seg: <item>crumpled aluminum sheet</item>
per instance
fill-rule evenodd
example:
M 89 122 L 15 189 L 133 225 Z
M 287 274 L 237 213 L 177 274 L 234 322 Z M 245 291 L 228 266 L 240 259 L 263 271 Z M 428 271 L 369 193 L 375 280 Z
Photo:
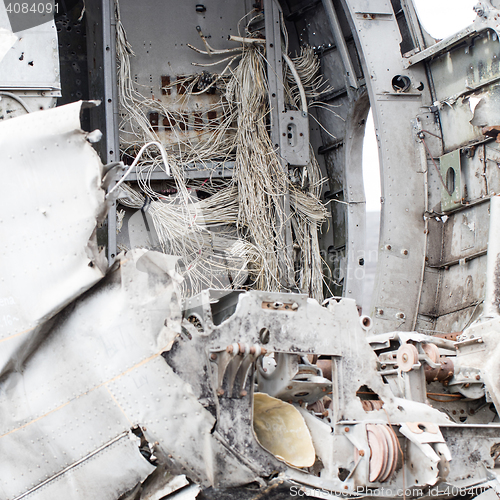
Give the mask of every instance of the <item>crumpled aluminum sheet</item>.
M 72 489 L 70 485 L 88 481 L 103 488 L 96 498 L 114 499 L 148 476 L 153 468 L 141 455 L 135 442 L 136 455 L 129 453 L 119 460 L 102 458 L 115 448 L 114 441 L 139 424 L 148 441 L 156 444 L 155 454 L 171 457 L 170 468 L 175 474 L 184 472 L 204 485 L 223 484 L 240 484 L 253 481 L 255 477 L 237 458 L 229 454 L 216 435 L 211 433 L 215 419 L 197 400 L 189 384 L 176 375 L 160 355 L 172 346 L 179 329 L 181 313 L 173 258 L 143 249 L 118 255 L 116 269 L 54 318 L 50 332 L 24 365 L 22 372 L 10 371 L 0 385 L 0 456 L 9 458 L 0 462 L 0 497 L 7 499 L 66 498 L 69 490 L 74 500 L 89 498 L 87 489 Z M 108 468 L 116 469 L 116 482 L 111 485 Z M 93 464 L 97 459 L 106 465 L 96 470 Z M 119 445 L 130 449 L 124 438 Z
M 0 376 L 13 369 L 19 370 L 47 332 L 47 321 L 83 292 L 102 279 L 108 266 L 103 253 L 98 250 L 95 234 L 96 228 L 106 213 L 105 192 L 101 187 L 103 167 L 97 154 L 86 139 L 87 134 L 80 129 L 80 113 L 83 102 L 68 105 L 0 122 L 0 170 L 3 181 L 0 185 L 1 212 L 0 219 Z
M 0 216 L 0 236 L 2 243 L 0 273 L 0 498 L 7 500 L 34 499 L 115 499 L 136 487 L 156 469 L 139 451 L 140 440 L 130 430 L 139 426 L 155 454 L 171 474 L 184 474 L 204 486 L 247 484 L 257 479 L 254 473 L 228 450 L 227 445 L 214 430 L 215 418 L 198 401 L 190 385 L 179 377 L 162 357 L 181 331 L 180 278 L 173 269 L 177 258 L 141 249 L 119 255 L 110 271 L 102 253 L 97 250 L 95 231 L 113 200 L 106 200 L 103 186 L 110 184 L 111 170 L 103 180 L 103 166 L 78 125 L 82 102 L 49 110 L 0 123 L 0 166 L 7 181 L 0 186 L 4 209 Z
M 175 287 L 168 272 L 165 256 L 162 269 L 158 267 L 159 258 L 154 263 L 152 272 L 138 271 L 133 260 L 120 260 L 120 267 L 50 321 L 51 328 L 36 350 L 24 364 L 21 371 L 12 370 L 5 375 L 0 386 L 0 456 L 5 457 L 0 463 L 0 497 L 8 499 L 20 498 L 25 492 L 34 491 L 26 498 L 66 498 L 70 490 L 72 498 L 89 498 L 88 487 L 78 488 L 78 484 L 92 483 L 92 489 L 103 488 L 94 498 L 115 499 L 155 470 L 139 453 L 138 444 L 129 440 L 127 435 L 131 427 L 140 422 L 135 414 L 127 413 L 116 399 L 123 387 L 122 378 L 130 379 L 143 390 L 148 383 L 148 371 L 169 343 L 168 336 L 176 336 L 164 326 L 165 318 L 180 316 Z M 121 448 L 123 455 L 113 458 L 116 448 Z M 152 261 L 146 257 L 141 264 L 147 267 Z M 137 405 L 147 410 L 147 405 L 136 399 Z M 101 468 L 95 467 L 95 461 L 101 462 Z

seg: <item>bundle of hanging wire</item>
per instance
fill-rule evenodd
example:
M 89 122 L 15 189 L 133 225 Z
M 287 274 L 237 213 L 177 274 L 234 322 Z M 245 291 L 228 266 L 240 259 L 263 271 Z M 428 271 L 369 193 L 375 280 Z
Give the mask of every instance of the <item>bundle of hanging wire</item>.
M 231 288 L 244 286 L 271 291 L 298 289 L 321 301 L 323 297 L 323 265 L 319 251 L 318 233 L 327 216 L 327 209 L 319 200 L 322 183 L 320 170 L 311 147 L 310 163 L 302 171 L 302 186 L 292 182 L 271 142 L 268 129 L 269 101 L 264 43 L 246 43 L 238 47 L 222 50 L 214 50 L 200 31 L 200 36 L 206 50 L 190 46 L 194 52 L 220 57 L 217 61 L 204 66 L 224 68 L 207 80 L 205 73 L 188 77 L 184 81 L 183 101 L 185 105 L 189 98 L 217 89 L 220 98 L 210 109 L 217 111 L 220 118 L 216 124 L 207 123 L 194 141 L 181 132 L 188 127 L 171 127 L 176 140 L 169 144 L 162 144 L 147 116 L 153 111 L 174 123 L 181 123 L 185 116 L 179 106 L 175 109 L 154 98 L 147 98 L 133 88 L 130 60 L 134 55 L 121 22 L 118 0 L 116 0 L 118 78 L 122 119 L 120 126 L 121 155 L 135 158 L 136 183 L 120 182 L 123 193 L 119 201 L 123 206 L 138 210 L 147 205 L 157 240 L 148 245 L 179 257 L 179 272 L 185 277 L 183 293 L 186 297 L 208 287 Z M 298 106 L 301 96 L 316 100 L 325 89 L 319 71 L 319 62 L 312 49 L 305 48 L 295 60 L 296 66 L 291 77 L 289 68 L 284 74 L 285 88 L 291 106 Z M 228 180 L 185 181 L 183 172 L 195 165 L 200 167 L 234 161 L 233 177 Z M 160 169 L 170 175 L 175 183 L 175 195 L 165 196 L 152 188 L 151 174 Z M 291 226 L 294 252 L 290 252 L 290 241 L 286 241 L 284 227 Z M 192 194 L 203 189 L 207 196 L 201 200 Z M 285 211 L 285 200 L 289 200 L 290 212 Z M 246 36 L 252 38 L 253 34 L 247 30 Z

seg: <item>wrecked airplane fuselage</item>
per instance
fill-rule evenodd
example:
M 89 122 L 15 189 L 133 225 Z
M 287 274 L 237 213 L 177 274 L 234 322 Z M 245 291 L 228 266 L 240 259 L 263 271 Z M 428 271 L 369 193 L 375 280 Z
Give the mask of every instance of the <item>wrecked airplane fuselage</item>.
M 17 34 L 7 6 L 0 35 L 0 68 L 11 72 L 0 84 L 0 168 L 4 169 L 0 272 L 0 414 L 0 498 L 10 499 L 99 499 L 351 497 L 415 498 L 439 496 L 492 499 L 499 495 L 500 421 L 498 236 L 500 178 L 495 150 L 499 45 L 495 2 L 479 2 L 475 25 L 437 44 L 421 27 L 411 2 L 392 0 L 236 3 L 230 7 L 182 4 L 170 18 L 134 2 L 87 2 L 55 14 L 56 25 L 47 21 Z M 369 104 L 373 108 L 381 151 L 383 198 L 379 264 L 371 316 L 358 311 L 364 218 L 359 145 Z M 89 82 L 69 79 L 66 67 L 52 68 L 59 57 L 80 74 L 80 64 L 88 64 Z M 84 30 L 91 41 L 72 51 L 71 41 Z M 40 39 L 48 41 L 39 61 L 34 52 Z M 95 131 L 82 132 L 80 119 Z M 76 97 L 103 102 L 71 102 Z M 145 43 L 145 33 L 159 37 Z

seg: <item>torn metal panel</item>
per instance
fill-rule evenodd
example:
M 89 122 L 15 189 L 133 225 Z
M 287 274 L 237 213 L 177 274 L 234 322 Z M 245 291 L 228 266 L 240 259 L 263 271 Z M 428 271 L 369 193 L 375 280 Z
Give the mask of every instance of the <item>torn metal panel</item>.
M 0 443 L 1 453 L 11 458 L 0 465 L 2 488 L 8 493 L 7 498 L 14 498 L 43 483 L 47 476 L 53 479 L 52 492 L 62 493 L 56 486 L 54 481 L 77 463 L 82 475 L 97 483 L 109 481 L 107 474 L 86 475 L 87 460 L 105 451 L 100 449 L 112 439 L 139 424 L 149 444 L 154 442 L 159 455 L 166 458 L 170 471 L 189 471 L 189 476 L 205 486 L 216 484 L 230 486 L 254 481 L 255 477 L 240 461 L 228 453 L 227 445 L 211 432 L 215 422 L 214 417 L 198 402 L 189 385 L 177 376 L 160 355 L 169 348 L 179 331 L 180 314 L 176 276 L 172 269 L 175 259 L 158 253 L 137 250 L 121 257 L 118 266 L 98 284 L 53 318 L 48 335 L 24 364 L 22 372 L 12 370 L 4 376 L 2 387 L 2 424 Z M 126 491 L 135 485 L 138 476 L 127 474 L 127 469 L 135 464 L 121 461 L 124 473 L 109 491 L 109 498 L 116 498 L 118 488 Z M 28 469 L 21 480 L 15 471 L 21 463 Z M 88 498 L 86 491 L 74 492 L 74 498 Z M 139 471 L 150 473 L 153 468 L 138 467 Z M 137 445 L 137 457 L 143 460 Z
M 0 373 L 22 364 L 47 332 L 44 324 L 82 293 L 102 278 L 107 266 L 106 258 L 97 247 L 95 232 L 107 209 L 101 184 L 103 175 L 102 163 L 87 140 L 87 134 L 80 129 L 80 116 L 82 102 L 73 104 L 0 122 L 0 166 L 4 179 L 10 179 L 0 185 L 0 195 L 5 208 L 0 219 L 0 239 L 2 248 L 0 294 Z
M 22 372 L 13 370 L 4 376 L 1 387 L 2 425 L 0 443 L 3 456 L 9 456 L 11 460 L 2 462 L 1 482 L 7 498 L 15 498 L 43 484 L 47 477 L 54 479 L 50 487 L 55 499 L 64 492 L 62 476 L 81 474 L 82 480 L 90 478 L 109 493 L 99 498 L 116 498 L 116 490 L 128 491 L 137 481 L 138 473 L 142 481 L 153 469 L 141 456 L 135 443 L 137 458 L 129 463 L 122 461 L 122 475 L 113 488 L 104 486 L 109 480 L 106 467 L 98 475 L 92 467 L 97 454 L 107 453 L 106 445 L 118 436 L 129 431 L 133 424 L 109 391 L 107 383 L 115 381 L 126 372 L 160 354 L 158 350 L 168 345 L 164 324 L 165 316 L 175 317 L 175 295 L 163 258 L 163 270 L 151 259 L 142 261 L 143 269 L 152 269 L 151 274 L 137 270 L 133 261 L 111 274 L 93 290 L 56 316 L 51 323 L 52 329 L 33 355 L 24 363 Z M 152 308 L 151 314 L 142 319 L 139 313 L 147 302 Z M 135 286 L 129 284 L 132 277 L 130 267 L 140 276 L 134 280 Z M 156 276 L 157 285 L 147 294 L 148 285 Z M 80 489 L 81 498 L 87 498 L 86 489 Z M 26 469 L 21 480 L 18 472 L 20 468 Z M 127 475 L 127 467 L 138 470 Z M 157 293 L 163 282 L 164 293 Z M 88 466 L 95 473 L 85 472 Z M 139 294 L 143 301 L 136 301 Z
M 136 483 L 141 481 L 154 470 L 153 466 L 146 461 L 137 451 L 137 445 L 125 432 L 92 454 L 64 470 L 32 488 L 25 493 L 16 497 L 15 500 L 62 500 L 68 498 L 69 491 L 72 499 L 82 498 L 116 499 Z M 21 463 L 16 471 L 16 477 L 19 477 L 19 470 L 26 470 L 27 463 Z M 38 460 L 44 460 L 42 455 Z M 36 463 L 31 467 L 37 467 Z M 6 496 L 5 498 L 15 498 Z
M 450 50 L 431 61 L 430 66 L 436 85 L 436 98 L 440 101 L 445 101 L 488 85 L 500 79 L 500 47 L 495 34 L 491 31 L 485 31 L 460 46 Z
M 179 474 L 185 473 L 193 480 L 204 486 L 232 487 L 254 481 L 257 477 L 229 451 L 230 446 L 222 441 L 218 434 L 212 432 L 216 421 L 210 412 L 198 401 L 189 384 L 177 375 L 165 362 L 162 357 L 156 357 L 145 365 L 127 373 L 115 381 L 110 382 L 109 389 L 117 402 L 132 422 L 141 422 L 144 434 L 149 442 L 158 443 L 157 448 L 166 458 L 169 470 Z
M 451 152 L 457 149 L 462 145 L 467 145 L 482 139 L 481 127 L 474 127 L 471 123 L 473 116 L 470 105 L 469 98 L 465 97 L 460 97 L 451 104 L 443 104 L 440 110 L 440 118 L 442 126 L 445 148 L 445 152 Z

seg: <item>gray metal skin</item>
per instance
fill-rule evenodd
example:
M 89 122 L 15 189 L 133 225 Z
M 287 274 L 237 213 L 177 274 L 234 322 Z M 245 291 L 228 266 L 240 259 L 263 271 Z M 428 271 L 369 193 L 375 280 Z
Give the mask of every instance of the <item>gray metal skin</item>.
M 0 462 L 1 493 L 5 499 L 44 499 L 97 497 L 111 500 L 135 491 L 135 498 L 147 498 L 158 492 L 194 498 L 201 490 L 239 488 L 255 483 L 272 499 L 272 488 L 283 484 L 307 492 L 323 487 L 335 495 L 348 492 L 362 497 L 383 486 L 395 492 L 410 487 L 426 488 L 451 486 L 480 484 L 484 488 L 495 487 L 496 476 L 491 457 L 484 454 L 498 443 L 498 425 L 490 425 L 480 440 L 482 453 L 475 454 L 477 467 L 466 472 L 461 461 L 456 469 L 441 427 L 462 458 L 464 447 L 474 440 L 444 414 L 420 402 L 398 398 L 377 372 L 377 358 L 366 338 L 368 327 L 358 313 L 354 299 L 332 298 L 322 306 L 303 295 L 280 293 L 207 291 L 187 302 L 184 316 L 196 322 L 182 321 L 178 276 L 174 270 L 175 257 L 139 249 L 121 255 L 107 272 L 95 241 L 96 229 L 114 200 L 104 195 L 116 176 L 116 168 L 106 171 L 88 141 L 98 136 L 79 130 L 80 102 L 0 123 L 3 132 L 2 165 L 30 181 L 23 192 L 34 207 L 13 193 L 9 199 L 22 215 L 25 229 L 48 235 L 26 244 L 30 257 L 19 256 L 11 220 L 4 230 L 4 266 L 0 290 L 3 308 L 0 448 L 5 459 Z M 323 379 L 315 399 L 331 391 L 333 404 L 325 421 L 300 408 L 318 457 L 315 471 L 293 469 L 263 448 L 255 438 L 252 421 L 253 371 L 264 349 L 294 359 L 297 355 L 320 354 L 331 357 L 333 365 L 331 385 Z M 396 447 L 391 452 L 395 472 L 382 482 L 369 479 L 372 467 L 367 425 L 393 428 L 407 461 L 398 466 Z M 384 405 L 382 409 L 367 411 L 357 393 L 367 386 Z M 273 379 L 256 377 L 260 390 L 272 392 Z M 299 402 L 304 387 L 297 387 L 300 392 L 289 396 Z M 28 136 L 32 150 L 25 154 L 24 141 Z M 19 276 L 16 271 L 20 257 L 25 267 Z M 72 224 L 68 217 L 79 217 L 79 224 Z M 52 198 L 62 205 L 52 208 Z M 186 485 L 185 476 L 196 486 Z M 349 477 L 338 477 L 346 469 Z
M 477 9 L 479 15 L 473 26 L 437 44 L 420 26 L 411 1 L 345 1 L 339 2 L 288 2 L 284 10 L 293 44 L 297 38 L 316 47 L 322 58 L 322 71 L 334 89 L 325 99 L 345 121 L 322 109 L 316 111 L 319 120 L 335 139 L 313 125 L 310 133 L 330 186 L 324 200 L 331 200 L 333 233 L 325 233 L 321 242 L 325 259 L 334 274 L 333 291 L 361 302 L 363 269 L 364 197 L 361 176 L 362 139 L 368 106 L 372 107 L 379 148 L 382 189 L 382 203 L 378 269 L 370 313 L 374 318 L 374 331 L 382 333 L 393 330 L 432 332 L 460 331 L 479 315 L 483 298 L 489 218 L 486 202 L 490 196 L 500 190 L 498 175 L 498 152 L 493 140 L 481 135 L 481 127 L 494 124 L 498 110 L 495 83 L 498 79 L 498 12 L 487 2 Z M 460 164 L 451 203 L 442 203 L 447 195 L 431 157 L 439 168 L 438 157 L 459 150 Z M 356 86 L 345 74 L 353 64 L 356 70 Z M 338 19 L 346 43 L 338 40 L 338 27 L 333 18 Z M 398 75 L 408 79 L 406 86 L 392 80 Z M 351 58 L 346 57 L 345 43 Z M 470 107 L 478 102 L 474 112 Z
M 31 112 L 56 106 L 56 97 L 61 97 L 61 91 L 58 44 L 55 23 L 53 19 L 37 26 L 14 33 L 6 10 L 7 4 L 1 3 L 0 8 L 0 28 L 1 32 L 0 53 L 0 120 L 10 118 Z M 48 20 L 53 16 L 46 15 Z M 41 8 L 45 9 L 44 3 Z
M 147 480 L 152 491 L 175 491 L 186 486 L 185 494 L 193 498 L 200 490 L 173 476 L 185 476 L 202 488 L 232 489 L 257 482 L 263 489 L 279 483 L 312 487 L 321 485 L 339 493 L 367 487 L 370 462 L 368 451 L 353 463 L 355 449 L 369 450 L 365 425 L 390 425 L 399 430 L 407 454 L 418 457 L 423 470 L 398 470 L 387 484 L 400 488 L 410 483 L 431 486 L 443 480 L 451 457 L 437 426 L 431 436 L 420 436 L 405 423 L 409 419 L 447 426 L 450 421 L 438 411 L 420 403 L 396 399 L 376 371 L 376 357 L 365 338 L 365 329 L 353 299 L 333 299 L 323 306 L 303 295 L 252 292 L 229 295 L 207 291 L 188 305 L 187 317 L 197 314 L 199 328 L 182 321 L 179 297 L 179 278 L 174 269 L 175 257 L 139 249 L 121 255 L 107 273 L 95 241 L 96 228 L 114 200 L 104 195 L 116 175 L 116 167 L 106 172 L 89 142 L 99 134 L 87 134 L 79 129 L 80 102 L 35 114 L 29 114 L 0 124 L 3 131 L 2 165 L 29 179 L 24 192 L 35 208 L 11 194 L 12 206 L 19 206 L 26 230 L 41 231 L 48 237 L 35 240 L 25 250 L 32 258 L 20 256 L 14 242 L 18 233 L 9 225 L 4 228 L 5 256 L 0 290 L 3 310 L 0 445 L 4 459 L 0 462 L 1 491 L 4 499 L 44 499 L 97 497 L 115 499 L 140 485 L 140 496 L 147 498 Z M 322 353 L 335 358 L 335 377 L 331 387 L 334 402 L 329 425 L 304 412 L 319 456 L 327 466 L 324 479 L 289 467 L 258 444 L 252 426 L 253 366 L 263 352 L 262 343 L 272 352 L 288 355 Z M 366 413 L 356 392 L 367 385 L 384 401 L 385 409 Z M 338 476 L 339 468 L 352 469 L 352 474 L 342 481 Z M 15 261 L 21 258 L 26 267 L 18 277 Z M 24 140 L 28 135 L 32 149 L 25 155 Z M 49 195 L 62 206 L 43 203 Z M 70 217 L 79 217 L 79 224 L 71 224 Z M 167 488 L 176 479 L 179 488 Z M 268 478 L 280 473 L 275 483 Z
M 350 42 L 351 58 L 360 62 L 357 67 L 360 90 L 356 91 L 337 72 L 342 63 L 336 50 L 326 46 L 323 52 L 324 73 L 339 93 L 343 87 L 347 91 L 329 102 L 342 105 L 336 111 L 347 119 L 343 124 L 323 111 L 318 111 L 319 119 L 338 139 L 334 142 L 323 134 L 322 152 L 326 150 L 325 158 L 334 200 L 348 202 L 348 206 L 332 203 L 333 219 L 338 221 L 345 217 L 345 229 L 338 224 L 334 231 L 334 254 L 342 253 L 346 258 L 342 294 L 360 301 L 363 271 L 364 201 L 361 173 L 361 157 L 364 122 L 370 105 L 373 111 L 380 154 L 382 181 L 382 206 L 379 263 L 371 312 L 375 318 L 375 331 L 408 330 L 414 329 L 420 293 L 426 244 L 425 224 L 422 215 L 425 210 L 425 171 L 422 167 L 414 122 L 419 119 L 424 127 L 438 132 L 433 113 L 425 113 L 424 105 L 433 103 L 423 66 L 404 71 L 400 45 L 403 39 L 398 24 L 402 13 L 396 15 L 390 2 L 349 2 L 333 3 L 339 19 L 344 19 L 343 26 L 344 37 L 348 40 L 353 37 L 356 49 Z M 329 40 L 331 28 L 321 11 L 321 6 L 307 12 L 307 35 L 312 45 L 320 45 L 321 41 Z M 410 77 L 411 83 L 406 92 L 396 92 L 391 82 L 398 74 Z M 417 90 L 424 81 L 423 90 Z
M 89 67 L 89 90 L 91 98 L 102 101 L 102 105 L 93 110 L 90 116 L 91 129 L 99 129 L 103 132 L 104 140 L 97 143 L 96 148 L 104 164 L 110 164 L 119 160 L 119 137 L 117 131 L 119 126 L 118 105 L 118 94 L 116 68 L 116 25 L 114 4 L 113 0 L 89 0 L 85 5 L 87 20 L 87 59 L 94 62 Z M 116 248 L 116 202 L 110 208 L 109 215 L 103 225 L 107 226 L 105 237 L 108 261 L 112 264 L 117 253 Z
M 433 408 L 425 404 L 424 365 L 432 367 L 424 354 L 409 372 L 381 375 L 383 350 L 407 342 L 456 349 L 455 372 L 448 385 L 450 393 L 499 406 L 497 318 L 485 318 L 466 329 L 484 295 L 485 248 L 489 238 L 487 199 L 497 189 L 496 157 L 491 160 L 492 141 L 481 136 L 479 127 L 491 124 L 497 98 L 491 83 L 498 77 L 494 66 L 484 68 L 486 48 L 499 42 L 492 37 L 476 40 L 478 49 L 464 51 L 457 44 L 495 26 L 494 11 L 483 2 L 475 28 L 428 50 L 429 38 L 420 29 L 410 2 L 401 1 L 401 12 L 384 0 L 348 0 L 324 5 L 336 11 L 326 17 L 321 3 L 305 2 L 281 6 L 290 24 L 297 9 L 306 8 L 296 21 L 295 44 L 302 28 L 310 40 L 322 43 L 330 33 L 344 49 L 338 55 L 330 43 L 323 52 L 324 71 L 335 89 L 330 96 L 346 122 L 318 110 L 318 118 L 337 139 L 328 138 L 313 124 L 310 139 L 325 155 L 324 169 L 329 175 L 331 199 L 349 204 L 333 202 L 336 226 L 324 239 L 325 254 L 338 252 L 345 277 L 339 284 L 347 298 L 330 299 L 323 307 L 301 295 L 254 292 L 214 297 L 207 291 L 187 305 L 185 317 L 196 317 L 198 328 L 181 320 L 174 273 L 166 256 L 140 250 L 121 256 L 106 274 L 93 233 L 114 200 L 105 201 L 104 192 L 112 178 L 101 183 L 104 171 L 75 123 L 77 107 L 56 110 L 47 123 L 54 127 L 50 153 L 40 153 L 51 168 L 64 167 L 77 156 L 86 182 L 52 182 L 50 167 L 43 187 L 61 201 L 71 191 L 72 212 L 79 212 L 83 224 L 71 228 L 45 216 L 43 207 L 29 205 L 29 224 L 56 236 L 25 248 L 45 264 L 55 248 L 60 253 L 48 276 L 31 255 L 22 260 L 33 266 L 20 278 L 8 259 L 4 261 L 5 289 L 10 292 L 30 276 L 29 294 L 20 289 L 14 299 L 5 292 L 1 304 L 10 311 L 3 318 L 5 350 L 2 367 L 3 429 L 2 494 L 7 498 L 66 498 L 71 488 L 73 498 L 115 498 L 131 489 L 143 496 L 155 456 L 158 470 L 185 476 L 205 489 L 239 487 L 255 482 L 262 487 L 258 494 L 273 496 L 272 488 L 283 483 L 313 497 L 317 488 L 329 490 L 331 499 L 346 493 L 392 497 L 401 495 L 373 493 L 383 484 L 371 481 L 367 424 L 392 426 L 406 459 L 385 485 L 392 488 L 423 487 L 426 495 L 456 496 L 454 488 L 479 486 L 499 491 L 495 459 L 500 440 L 498 417 L 490 408 L 478 407 L 478 416 L 465 423 Z M 263 343 L 268 350 L 290 358 L 292 383 L 296 355 L 321 354 L 333 358 L 332 405 L 326 422 L 301 409 L 321 463 L 313 473 L 289 467 L 258 445 L 252 430 L 253 367 L 262 354 Z M 362 284 L 353 271 L 360 269 L 364 213 L 361 177 L 361 141 L 369 101 L 374 109 L 382 160 L 383 196 L 381 255 L 375 301 L 375 333 L 400 330 L 368 340 L 355 306 Z M 444 212 L 442 184 L 430 158 L 456 149 L 467 146 L 460 163 L 463 206 Z M 33 149 L 23 161 L 16 156 L 16 174 L 36 174 L 32 155 L 42 150 L 45 113 L 16 122 L 21 127 L 34 124 Z M 107 103 L 106 155 L 115 155 L 115 111 L 112 68 L 105 76 Z M 456 77 L 447 78 L 446 65 L 456 57 L 455 67 L 474 61 L 466 88 L 456 88 Z M 435 337 L 400 333 L 405 330 L 466 330 L 452 346 Z M 385 403 L 382 410 L 366 411 L 356 393 L 366 385 Z M 107 22 L 105 40 L 112 42 L 111 10 L 109 4 L 92 12 L 98 22 Z M 402 17 L 415 47 L 405 59 L 400 50 Z M 1 151 L 25 154 L 20 131 L 10 129 L 14 136 Z M 149 462 L 139 454 L 140 444 L 129 440 L 131 428 L 143 437 Z M 392 88 L 395 75 L 408 76 L 413 83 L 406 90 Z M 22 328 L 11 317 L 21 304 L 27 314 Z M 355 68 L 357 81 L 345 77 L 341 64 Z M 259 389 L 273 392 L 270 381 L 256 376 Z M 170 482 L 156 472 L 157 492 Z M 471 91 L 481 100 L 473 112 L 469 106 Z M 109 61 L 107 46 L 104 42 L 100 58 Z M 58 150 L 60 136 L 73 141 Z M 196 486 L 183 492 L 192 498 L 199 492 Z M 48 304 L 31 299 L 33 294 L 44 295 Z M 72 275 L 62 262 L 70 255 Z M 17 256 L 17 243 L 4 253 Z M 34 312 L 30 306 L 34 301 L 45 306 Z M 263 303 L 279 304 L 272 310 L 263 309 Z M 8 226 L 4 242 L 16 232 Z M 345 34 L 345 46 L 340 39 L 338 23 Z M 235 343 L 243 344 L 242 356 L 236 352 Z M 62 246 L 62 237 L 77 234 Z M 347 478 L 338 477 L 341 469 L 349 471 Z M 40 198 L 28 197 L 36 205 Z
M 206 94 L 194 97 L 186 104 L 179 105 L 178 101 L 182 91 L 175 83 L 177 79 L 205 70 L 211 73 L 216 72 L 215 68 L 193 68 L 192 60 L 205 64 L 214 62 L 210 56 L 199 54 L 189 48 L 188 43 L 200 49 L 205 49 L 197 28 L 206 36 L 212 46 L 217 49 L 236 48 L 236 43 L 227 40 L 227 33 L 237 35 L 235 28 L 242 17 L 253 8 L 250 0 L 234 1 L 230 10 L 224 3 L 217 3 L 204 11 L 197 12 L 195 3 L 183 2 L 162 2 L 157 5 L 131 1 L 120 1 L 121 18 L 136 57 L 131 58 L 131 71 L 136 90 L 148 98 L 155 97 L 173 110 L 182 108 L 190 125 L 185 134 L 195 140 L 198 134 L 193 129 L 195 119 L 201 118 L 205 123 L 210 119 L 207 112 L 219 99 L 217 95 Z M 224 178 L 232 176 L 233 162 L 222 162 L 211 165 L 193 165 L 193 170 L 184 172 L 185 178 Z M 108 255 L 110 259 L 114 258 L 120 246 L 131 247 L 131 239 L 125 229 L 117 235 L 116 216 L 111 213 L 108 219 Z M 111 58 L 103 69 L 106 81 L 110 81 L 113 103 L 117 97 L 115 58 Z M 159 116 L 155 131 L 164 143 L 176 142 L 177 138 L 172 131 L 172 127 L 164 125 L 164 117 Z M 108 143 L 111 137 L 116 143 L 115 152 L 119 151 L 120 136 L 117 122 L 109 124 Z M 112 17 L 111 28 L 114 24 L 114 0 L 90 1 L 98 10 L 102 3 Z M 156 171 L 151 178 L 156 181 L 171 179 L 164 171 Z M 134 211 L 126 210 L 123 227 L 127 228 Z M 109 33 L 109 46 L 115 51 L 114 33 Z M 169 90 L 162 89 L 168 83 L 173 85 Z M 129 180 L 134 181 L 137 177 L 133 172 Z M 107 157 L 107 162 L 116 161 L 114 157 Z M 216 69 L 223 70 L 224 64 Z M 106 119 L 110 116 L 106 109 Z M 112 111 L 118 113 L 118 107 Z
M 471 42 L 495 23 L 491 9 L 483 9 L 474 26 L 438 45 L 423 31 L 410 1 L 327 2 L 323 3 L 304 1 L 282 2 L 281 7 L 288 30 L 292 55 L 304 42 L 314 46 L 322 59 L 322 72 L 332 89 L 323 100 L 334 107 L 335 114 L 322 108 L 308 110 L 323 126 L 310 119 L 310 137 L 329 185 L 324 190 L 325 201 L 331 201 L 332 225 L 324 228 L 321 244 L 327 285 L 326 295 L 341 295 L 361 301 L 366 254 L 364 246 L 364 194 L 361 163 L 365 119 L 371 105 L 379 144 L 382 181 L 382 205 L 378 268 L 371 310 L 375 331 L 460 331 L 479 310 L 477 306 L 484 296 L 485 242 L 480 229 L 488 225 L 484 207 L 473 208 L 470 203 L 480 203 L 500 187 L 495 165 L 498 153 L 487 144 L 461 155 L 460 178 L 449 206 L 441 203 L 446 193 L 430 156 L 438 157 L 477 140 L 479 128 L 468 123 L 472 117 L 467 97 L 459 93 L 485 90 L 487 96 L 477 107 L 477 120 L 487 120 L 494 113 L 496 99 L 489 99 L 489 89 L 496 79 L 496 66 L 486 62 L 488 51 L 494 51 L 498 41 L 477 39 L 473 50 L 463 50 L 456 45 Z M 138 89 L 167 103 L 172 97 L 161 92 L 162 80 L 193 73 L 189 63 L 194 53 L 186 44 L 201 45 L 196 26 L 220 48 L 234 47 L 219 32 L 228 31 L 250 7 L 242 1 L 223 13 L 217 6 L 201 13 L 186 4 L 173 10 L 163 6 L 176 21 L 167 32 L 160 25 L 161 15 L 154 15 L 142 5 L 121 1 L 122 19 L 137 57 L 132 58 L 132 73 Z M 283 92 L 273 75 L 280 74 L 281 64 L 274 30 L 268 41 L 272 114 L 272 134 L 283 156 L 287 157 L 287 143 L 282 141 L 280 112 L 283 107 Z M 108 231 L 109 257 L 116 254 L 115 217 L 111 216 Z M 267 6 L 268 32 L 279 16 L 279 5 L 270 1 Z M 105 81 L 111 81 L 113 74 L 105 63 Z M 141 34 L 146 32 L 158 34 L 145 41 Z M 158 134 L 168 134 L 168 130 L 158 123 Z M 470 269 L 455 265 L 465 259 Z M 476 75 L 467 73 L 472 60 Z M 450 218 L 445 222 L 441 219 L 443 212 Z M 209 57 L 196 55 L 202 62 Z
M 262 460 L 257 453 L 262 451 L 252 434 L 251 425 L 241 417 L 252 413 L 247 398 L 252 395 L 253 385 L 246 382 L 250 365 L 244 362 L 249 358 L 258 357 L 263 347 L 274 353 L 295 358 L 297 352 L 303 355 L 318 353 L 334 357 L 334 376 L 331 388 L 334 404 L 330 414 L 330 423 L 317 419 L 307 412 L 302 412 L 312 434 L 317 454 L 324 466 L 320 481 L 312 475 L 281 466 L 282 478 L 313 487 L 319 486 L 333 492 L 360 492 L 367 483 L 369 453 L 364 459 L 352 461 L 355 445 L 358 449 L 368 449 L 365 427 L 367 423 L 388 423 L 404 426 L 404 422 L 408 417 L 447 425 L 447 418 L 425 405 L 395 399 L 376 373 L 375 358 L 364 337 L 365 333 L 353 299 L 332 299 L 326 308 L 302 295 L 259 292 L 238 293 L 237 303 L 216 291 L 207 290 L 191 300 L 184 312 L 184 318 L 196 318 L 197 328 L 185 322 L 186 332 L 164 356 L 175 372 L 185 379 L 197 380 L 194 390 L 217 417 L 216 429 L 232 444 L 235 450 L 245 449 L 246 459 L 252 461 L 260 458 L 260 467 L 277 465 Z M 356 393 L 362 386 L 368 386 L 385 402 L 384 410 L 365 412 Z M 259 390 L 272 393 L 275 381 L 257 376 Z M 417 475 L 415 484 L 433 484 L 438 480 L 437 467 L 433 476 Z M 201 359 L 208 357 L 199 371 L 209 375 L 201 378 L 192 373 L 193 359 Z M 403 473 L 401 469 L 386 486 L 401 488 Z M 351 476 L 342 482 L 338 477 L 340 468 L 353 469 Z M 296 388 L 297 396 L 290 395 L 285 398 L 297 401 L 302 398 L 304 388 Z M 421 456 L 420 461 L 430 460 L 429 466 L 437 464 L 440 460 Z M 411 447 L 412 439 L 402 447 Z M 407 487 L 412 482 L 407 478 Z M 444 446 L 442 452 L 447 454 Z

